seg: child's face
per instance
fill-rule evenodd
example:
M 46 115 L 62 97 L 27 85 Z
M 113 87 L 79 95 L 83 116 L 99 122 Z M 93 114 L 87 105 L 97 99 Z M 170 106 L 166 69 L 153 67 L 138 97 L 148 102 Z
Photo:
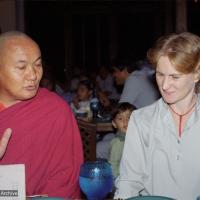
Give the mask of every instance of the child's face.
M 116 115 L 112 122 L 114 127 L 119 131 L 122 132 L 126 133 L 129 120 L 130 119 L 131 111 L 127 110 L 127 111 L 122 112 Z
M 89 100 L 89 99 L 91 95 L 91 91 L 84 85 L 79 85 L 78 87 L 77 94 L 78 98 L 80 101 L 84 101 Z
M 110 102 L 107 96 L 104 92 L 98 92 L 98 94 L 97 95 L 100 102 L 104 107 L 106 107 L 110 106 Z

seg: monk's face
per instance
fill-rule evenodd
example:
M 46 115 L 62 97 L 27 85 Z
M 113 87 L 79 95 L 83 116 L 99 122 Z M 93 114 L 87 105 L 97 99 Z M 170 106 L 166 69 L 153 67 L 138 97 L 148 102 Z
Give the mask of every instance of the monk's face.
M 43 69 L 42 71 L 41 56 L 40 49 L 36 43 L 28 38 L 20 37 L 14 37 L 4 42 L 3 47 L 1 45 L 0 52 L 0 100 L 4 105 L 9 106 L 21 101 L 29 99 L 35 96 L 37 92 L 42 75 Z

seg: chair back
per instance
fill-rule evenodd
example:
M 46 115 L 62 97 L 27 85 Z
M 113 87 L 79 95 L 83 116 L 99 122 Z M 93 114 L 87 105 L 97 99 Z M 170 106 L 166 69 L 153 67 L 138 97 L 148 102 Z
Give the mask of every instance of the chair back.
M 82 140 L 84 155 L 84 160 L 87 161 L 95 161 L 96 159 L 96 136 L 97 128 L 95 123 L 90 122 L 79 119 L 77 119 L 77 121 L 81 136 Z

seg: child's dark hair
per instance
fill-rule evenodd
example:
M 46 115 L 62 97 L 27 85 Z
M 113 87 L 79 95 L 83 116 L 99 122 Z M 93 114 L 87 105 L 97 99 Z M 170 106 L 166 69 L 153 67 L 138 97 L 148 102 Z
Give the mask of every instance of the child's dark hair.
M 134 110 L 136 110 L 136 107 L 133 105 L 127 102 L 121 102 L 123 103 L 119 103 L 113 110 L 112 115 L 112 119 L 114 119 L 115 118 L 117 114 L 119 114 L 128 110 L 132 112 Z
M 82 85 L 86 86 L 88 90 L 93 90 L 93 85 L 90 80 L 83 80 L 81 81 L 80 81 L 78 85 Z
M 94 88 L 92 82 L 90 80 L 86 79 L 87 80 L 83 80 L 79 82 L 78 87 L 80 85 L 84 85 L 88 90 L 92 90 L 92 97 L 94 97 Z

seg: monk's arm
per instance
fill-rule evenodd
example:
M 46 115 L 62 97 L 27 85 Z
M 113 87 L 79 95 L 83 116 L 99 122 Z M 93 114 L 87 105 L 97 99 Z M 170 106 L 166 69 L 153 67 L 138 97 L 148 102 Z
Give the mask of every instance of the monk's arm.
M 2 158 L 6 150 L 10 137 L 11 137 L 12 131 L 10 128 L 7 128 L 4 132 L 4 133 L 0 141 L 0 160 Z

